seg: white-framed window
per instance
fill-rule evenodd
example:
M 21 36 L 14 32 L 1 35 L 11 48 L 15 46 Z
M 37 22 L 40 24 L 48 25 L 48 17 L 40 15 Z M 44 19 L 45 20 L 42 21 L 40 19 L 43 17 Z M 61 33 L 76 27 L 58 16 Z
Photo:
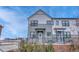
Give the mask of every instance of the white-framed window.
M 36 36 L 35 37 L 35 32 L 30 32 L 30 36 L 31 38 L 35 38 Z
M 71 38 L 71 33 L 69 32 L 64 32 L 64 38 L 66 39 L 67 38 Z
M 69 26 L 70 24 L 68 20 L 63 20 L 62 22 L 62 26 Z
M 57 19 L 56 21 L 56 25 L 59 25 L 59 21 Z
M 38 24 L 38 20 L 31 20 L 30 25 L 33 26 L 37 26 Z
M 54 21 L 47 21 L 47 24 L 50 25 L 54 25 Z

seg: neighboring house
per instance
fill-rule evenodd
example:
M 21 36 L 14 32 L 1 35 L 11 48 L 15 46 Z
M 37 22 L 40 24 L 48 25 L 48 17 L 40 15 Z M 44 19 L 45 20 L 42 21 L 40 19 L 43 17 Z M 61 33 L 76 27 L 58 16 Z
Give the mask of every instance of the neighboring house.
M 15 51 L 17 52 L 20 51 L 20 47 L 21 49 L 24 43 L 24 39 L 22 38 L 12 39 L 8 38 L 2 39 L 0 37 L 0 52 L 3 52 L 12 51 L 10 52 Z M 1 33 L 3 26 L 0 25 L 0 35 L 1 37 Z
M 78 39 L 79 33 L 79 19 L 77 18 L 53 18 L 51 17 L 43 11 L 42 10 L 38 10 L 38 11 L 33 14 L 33 15 L 28 18 L 28 42 L 31 43 L 39 43 L 37 44 L 41 43 L 39 44 L 44 43 L 58 43 L 63 44 L 64 43 L 71 42 L 72 43 L 75 38 L 75 40 Z
M 5 52 L 9 51 L 13 52 L 11 51 L 16 52 L 21 51 L 19 49 L 21 48 L 23 44 L 23 40 L 18 40 L 20 39 L 16 40 L 13 40 L 15 39 L 11 40 L 10 39 L 8 40 L 0 40 L 0 51 Z

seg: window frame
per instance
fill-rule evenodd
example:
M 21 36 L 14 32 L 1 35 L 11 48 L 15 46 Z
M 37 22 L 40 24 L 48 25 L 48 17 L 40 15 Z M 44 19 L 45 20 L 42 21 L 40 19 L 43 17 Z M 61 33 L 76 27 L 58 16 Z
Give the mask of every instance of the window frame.
M 62 26 L 70 26 L 70 22 L 67 20 L 63 20 L 62 22 Z
M 69 32 L 64 32 L 64 38 L 67 39 L 71 38 L 71 33 Z
M 31 26 L 37 26 L 38 24 L 38 20 L 31 20 L 30 23 Z
M 35 37 L 35 32 L 30 32 L 30 36 L 31 38 L 35 38 L 36 36 Z
M 59 25 L 59 21 L 57 19 L 56 21 L 56 25 Z
M 47 21 L 47 24 L 50 25 L 54 25 L 54 21 Z

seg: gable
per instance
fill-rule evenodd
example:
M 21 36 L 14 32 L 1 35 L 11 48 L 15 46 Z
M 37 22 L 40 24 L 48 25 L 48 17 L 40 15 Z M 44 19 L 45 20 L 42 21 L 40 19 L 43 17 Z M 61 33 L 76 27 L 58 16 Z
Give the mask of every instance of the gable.
M 39 11 L 35 13 L 38 15 L 43 15 L 45 13 L 43 11 Z
M 47 14 L 42 10 L 41 9 L 37 11 L 35 13 L 29 17 L 30 18 L 31 18 L 36 15 L 44 15 L 49 18 L 53 18 Z
M 31 16 L 30 16 L 29 20 L 29 24 L 31 20 L 37 20 L 38 22 L 38 24 L 46 24 L 48 20 L 51 20 L 51 17 L 46 14 L 46 13 L 41 10 L 38 10 L 38 11 Z

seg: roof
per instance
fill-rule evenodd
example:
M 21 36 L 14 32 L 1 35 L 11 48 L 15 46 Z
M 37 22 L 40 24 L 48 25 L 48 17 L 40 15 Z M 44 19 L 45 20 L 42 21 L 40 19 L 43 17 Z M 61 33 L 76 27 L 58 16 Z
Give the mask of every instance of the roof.
M 63 20 L 63 19 L 66 20 L 72 20 L 70 19 L 75 20 L 79 20 L 79 18 L 51 18 L 53 21 L 53 19 L 56 20 L 60 20 L 58 19 Z
M 79 19 L 79 18 L 51 18 L 54 19 Z
M 52 17 L 42 10 L 40 9 L 38 10 L 33 14 L 29 17 L 27 18 L 31 18 L 31 17 L 39 12 L 41 12 L 46 15 L 50 18 L 52 18 Z
M 37 10 L 34 14 L 27 18 L 30 18 L 37 13 L 41 11 L 42 12 L 50 18 L 53 19 L 74 19 L 72 20 L 77 19 L 79 19 L 79 18 L 60 18 L 62 17 L 58 18 L 54 18 L 49 15 L 41 9 Z

